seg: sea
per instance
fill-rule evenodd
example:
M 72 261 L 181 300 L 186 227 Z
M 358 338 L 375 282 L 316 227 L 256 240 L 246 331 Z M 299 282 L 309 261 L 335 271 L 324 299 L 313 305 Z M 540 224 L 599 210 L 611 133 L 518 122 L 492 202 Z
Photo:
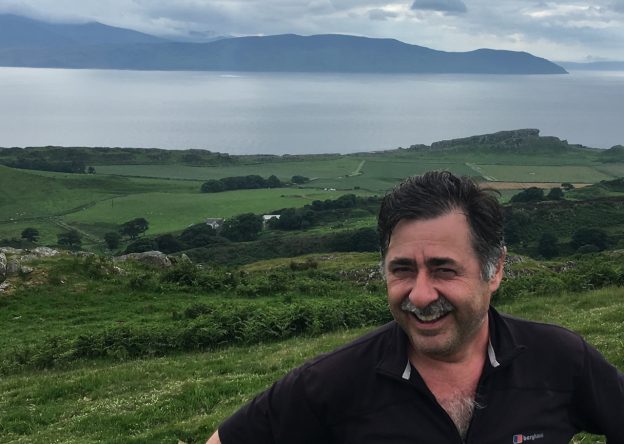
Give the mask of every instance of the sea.
M 624 143 L 624 72 L 573 71 L 566 75 L 468 75 L 196 72 L 44 69 L 38 68 L 0 68 L 0 147 L 48 146 L 143 147 L 174 149 L 202 149 L 233 154 L 300 154 L 345 153 L 382 150 L 519 128 L 538 128 L 543 136 L 555 136 L 572 143 L 597 148 L 607 148 Z

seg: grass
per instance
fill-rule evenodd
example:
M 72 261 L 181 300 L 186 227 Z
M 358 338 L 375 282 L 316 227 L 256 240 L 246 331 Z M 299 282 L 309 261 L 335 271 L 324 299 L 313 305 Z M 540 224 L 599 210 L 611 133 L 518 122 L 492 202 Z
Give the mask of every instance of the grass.
M 311 178 L 335 178 L 346 175 L 355 170 L 360 161 L 351 157 L 342 156 L 328 160 L 317 160 L 311 159 L 303 161 L 286 161 L 259 163 L 247 165 L 208 167 L 177 165 L 173 167 L 169 165 L 103 165 L 97 166 L 97 174 L 110 174 L 128 176 L 169 178 L 201 180 L 216 179 L 235 176 L 258 175 L 266 178 L 271 175 L 275 175 L 282 180 L 288 180 L 295 175 L 299 175 Z
M 603 180 L 613 179 L 613 176 L 604 173 L 590 166 L 571 165 L 561 166 L 547 166 L 530 164 L 524 165 L 495 165 L 479 164 L 478 166 L 485 176 L 492 177 L 492 180 L 507 182 L 550 182 L 593 183 Z
M 252 344 L 219 347 L 206 352 L 185 352 L 173 350 L 165 356 L 131 359 L 127 355 L 113 354 L 103 358 L 78 358 L 41 370 L 28 367 L 6 371 L 0 380 L 0 443 L 28 443 L 32 442 L 89 443 L 203 442 L 224 418 L 289 370 L 313 356 L 347 342 L 374 327 L 366 327 L 312 336 L 299 336 L 279 341 L 262 341 Z M 60 342 L 83 335 L 98 339 L 98 332 L 130 330 L 150 332 L 160 329 L 173 333 L 182 322 L 202 322 L 201 307 L 221 307 L 214 312 L 220 317 L 230 313 L 265 312 L 270 315 L 297 300 L 314 305 L 359 300 L 371 305 L 371 299 L 360 299 L 365 291 L 355 275 L 367 275 L 378 263 L 375 253 L 333 253 L 296 258 L 298 262 L 314 261 L 318 265 L 310 272 L 289 272 L 290 259 L 276 259 L 253 264 L 234 271 L 253 283 L 268 279 L 272 286 L 292 285 L 295 290 L 278 295 L 243 297 L 230 290 L 212 291 L 196 287 L 158 285 L 150 289 L 133 289 L 131 282 L 145 284 L 153 273 L 138 265 L 124 264 L 126 274 L 103 274 L 94 260 L 66 257 L 42 260 L 35 264 L 36 271 L 23 280 L 12 278 L 23 288 L 0 296 L 0 356 L 57 337 Z M 610 287 L 599 290 L 554 296 L 523 295 L 497 303 L 498 310 L 521 317 L 560 324 L 580 333 L 620 369 L 624 369 L 624 287 Z M 332 285 L 327 295 L 297 293 L 304 283 L 321 285 L 319 276 L 325 276 L 323 286 Z M 574 443 L 604 443 L 599 437 L 581 435 Z M 199 317 L 184 321 L 181 316 L 192 307 Z M 277 278 L 285 273 L 289 276 L 284 282 Z M 369 298 L 385 299 L 380 293 Z M 329 276 L 342 276 L 332 281 Z
M 0 435 L 2 443 L 50 442 L 75 443 L 115 443 L 175 442 L 179 440 L 189 443 L 203 442 L 224 418 L 289 370 L 313 356 L 343 344 L 369 330 L 365 328 L 332 333 L 313 338 L 295 338 L 281 342 L 229 348 L 207 353 L 194 353 L 118 363 L 96 361 L 76 363 L 68 369 L 10 375 L 0 380 Z M 498 307 L 502 311 L 532 319 L 556 322 L 583 334 L 620 368 L 624 368 L 621 319 L 624 315 L 624 289 L 619 288 L 557 297 L 526 297 Z M 601 438 L 583 435 L 573 442 L 602 443 Z

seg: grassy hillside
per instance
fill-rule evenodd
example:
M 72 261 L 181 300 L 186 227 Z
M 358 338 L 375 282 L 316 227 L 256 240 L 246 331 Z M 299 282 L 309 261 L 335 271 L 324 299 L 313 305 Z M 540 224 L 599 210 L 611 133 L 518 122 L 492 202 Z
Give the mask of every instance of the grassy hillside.
M 380 278 L 375 274 L 377 255 L 352 253 L 315 256 L 290 260 L 273 260 L 236 269 L 202 270 L 182 266 L 160 273 L 136 264 L 119 264 L 126 272 L 120 273 L 108 261 L 97 258 L 64 257 L 41 260 L 30 275 L 12 278 L 13 291 L 0 295 L 0 371 L 0 441 L 4 443 L 33 442 L 183 442 L 202 443 L 220 421 L 291 368 L 321 352 L 329 350 L 390 319 Z M 530 319 L 559 323 L 582 334 L 620 368 L 624 370 L 624 352 L 621 341 L 624 330 L 624 276 L 620 259 L 601 256 L 566 273 L 556 272 L 561 263 L 538 263 L 527 261 L 514 265 L 504 285 L 511 290 L 496 297 L 496 306 L 502 311 Z M 553 295 L 556 279 L 570 284 Z M 598 270 L 590 264 L 612 264 L 610 271 Z M 600 438 L 585 436 L 577 442 L 598 443 Z M 308 264 L 308 268 L 292 267 L 292 263 Z
M 30 226 L 40 231 L 40 244 L 55 245 L 59 233 L 75 228 L 83 235 L 83 249 L 104 252 L 103 235 L 107 232 L 116 231 L 120 224 L 134 218 L 146 218 L 150 225 L 148 236 L 180 231 L 209 217 L 227 218 L 244 212 L 264 213 L 281 208 L 300 207 L 314 200 L 324 200 L 348 193 L 381 195 L 405 177 L 434 169 L 448 169 L 458 174 L 472 176 L 502 191 L 504 201 L 523 187 L 538 186 L 548 189 L 567 181 L 581 186 L 624 177 L 624 158 L 620 147 L 598 150 L 569 144 L 554 137 L 540 137 L 538 130 L 515 130 L 380 152 L 337 155 L 232 156 L 208 151 L 110 148 L 71 148 L 53 147 L 0 149 L 0 164 L 44 168 L 54 168 L 65 165 L 89 165 L 95 167 L 95 174 L 71 174 L 0 167 L 0 239 L 19 239 L 21 231 Z M 205 180 L 252 174 L 268 177 L 274 174 L 286 183 L 295 175 L 308 177 L 310 181 L 296 187 L 266 190 L 243 190 L 203 195 L 198 191 Z M 609 196 L 621 193 L 602 187 L 590 191 L 570 193 L 570 197 L 586 198 Z

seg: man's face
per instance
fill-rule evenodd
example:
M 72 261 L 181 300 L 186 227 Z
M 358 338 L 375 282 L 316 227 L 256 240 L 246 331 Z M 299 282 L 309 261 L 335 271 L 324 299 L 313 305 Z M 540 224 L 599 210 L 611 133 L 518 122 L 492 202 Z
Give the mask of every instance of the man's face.
M 457 360 L 477 336 L 487 330 L 487 312 L 492 292 L 496 290 L 502 277 L 502 265 L 498 269 L 496 275 L 489 281 L 482 280 L 480 264 L 472 246 L 469 226 L 466 217 L 457 211 L 428 220 L 403 220 L 398 223 L 392 233 L 384 265 L 387 281 L 388 300 L 393 316 L 409 337 L 413 353 L 437 359 Z

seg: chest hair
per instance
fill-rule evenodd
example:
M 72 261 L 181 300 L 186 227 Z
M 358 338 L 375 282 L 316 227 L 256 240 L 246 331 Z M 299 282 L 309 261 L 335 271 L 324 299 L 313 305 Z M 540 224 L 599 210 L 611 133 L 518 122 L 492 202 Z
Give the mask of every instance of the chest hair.
M 452 420 L 461 436 L 464 441 L 474 412 L 475 407 L 478 407 L 473 395 L 460 392 L 456 394 L 446 398 L 438 400 L 439 403 L 444 409 Z

